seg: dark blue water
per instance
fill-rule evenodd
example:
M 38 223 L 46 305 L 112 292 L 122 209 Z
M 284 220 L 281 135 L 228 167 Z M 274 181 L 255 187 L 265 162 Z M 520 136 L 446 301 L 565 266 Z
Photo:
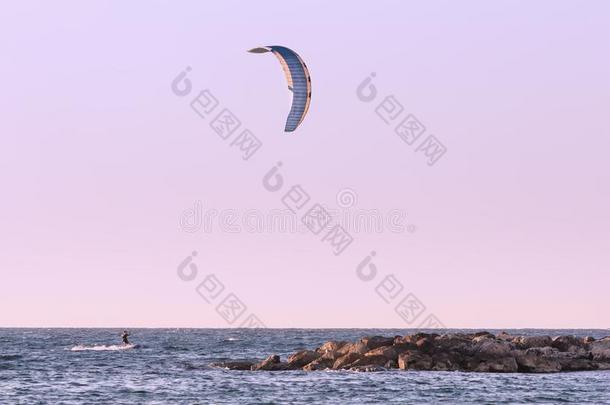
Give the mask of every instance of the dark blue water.
M 274 352 L 283 357 L 301 348 L 314 348 L 328 340 L 354 340 L 367 335 L 402 335 L 413 332 L 408 330 L 365 330 L 359 329 L 327 330 L 269 329 L 258 330 L 236 329 L 133 329 L 131 339 L 138 347 L 121 350 L 118 329 L 0 329 L 0 404 L 21 403 L 105 403 L 122 404 L 145 403 L 308 403 L 461 403 L 465 404 L 518 403 L 581 403 L 610 404 L 610 372 L 583 372 L 539 375 L 531 374 L 494 374 L 447 372 L 390 371 L 377 373 L 360 373 L 345 371 L 305 372 L 301 371 L 269 372 L 231 371 L 209 367 L 209 363 L 230 359 L 261 359 Z M 610 334 L 608 330 L 509 331 L 515 334 L 571 334 L 602 337 Z

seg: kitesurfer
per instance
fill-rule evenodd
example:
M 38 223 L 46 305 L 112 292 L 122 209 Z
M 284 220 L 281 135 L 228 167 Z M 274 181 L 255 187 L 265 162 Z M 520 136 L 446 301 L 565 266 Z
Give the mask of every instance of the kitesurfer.
M 129 339 L 128 341 L 129 333 L 125 330 L 124 330 L 121 336 L 123 344 L 128 345 L 130 344 Z

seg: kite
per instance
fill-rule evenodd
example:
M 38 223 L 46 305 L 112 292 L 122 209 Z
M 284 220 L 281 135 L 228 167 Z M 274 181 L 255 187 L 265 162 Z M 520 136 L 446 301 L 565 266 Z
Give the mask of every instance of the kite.
M 285 132 L 293 132 L 302 122 L 309 108 L 311 97 L 311 80 L 307 67 L 299 55 L 290 49 L 282 46 L 268 46 L 250 49 L 248 52 L 255 53 L 263 53 L 272 52 L 278 59 L 284 71 L 288 85 L 288 89 L 292 92 L 292 105 L 285 126 Z

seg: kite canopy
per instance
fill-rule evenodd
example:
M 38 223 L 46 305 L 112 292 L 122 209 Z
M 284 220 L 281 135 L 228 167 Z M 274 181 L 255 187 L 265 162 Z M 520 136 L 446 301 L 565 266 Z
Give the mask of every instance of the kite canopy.
M 293 96 L 292 101 L 292 106 L 286 122 L 285 132 L 292 132 L 301 124 L 308 110 L 311 98 L 311 81 L 308 69 L 299 55 L 290 49 L 282 46 L 268 46 L 266 47 L 257 47 L 248 51 L 252 53 L 261 53 L 272 52 L 278 59 L 284 71 L 288 85 L 288 89 L 292 92 Z

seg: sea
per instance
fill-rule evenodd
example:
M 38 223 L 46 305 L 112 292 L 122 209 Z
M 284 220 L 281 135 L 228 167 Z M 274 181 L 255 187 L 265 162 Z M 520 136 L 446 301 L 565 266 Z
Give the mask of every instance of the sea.
M 0 404 L 250 404 L 297 404 L 314 403 L 347 404 L 400 403 L 413 404 L 610 404 L 610 371 L 576 372 L 552 374 L 506 374 L 391 370 L 382 372 L 324 371 L 317 372 L 289 371 L 267 372 L 233 371 L 209 366 L 214 362 L 244 359 L 262 359 L 271 354 L 278 354 L 284 359 L 296 350 L 307 348 L 312 349 L 329 340 L 353 340 L 372 335 L 394 336 L 417 332 L 409 329 L 130 329 L 131 346 L 121 346 L 119 329 L 37 329 L 1 328 L 0 333 Z M 535 335 L 564 335 L 569 334 L 599 338 L 610 335 L 610 330 L 529 330 L 505 330 L 512 334 Z M 472 330 L 448 330 L 452 332 L 472 332 Z

